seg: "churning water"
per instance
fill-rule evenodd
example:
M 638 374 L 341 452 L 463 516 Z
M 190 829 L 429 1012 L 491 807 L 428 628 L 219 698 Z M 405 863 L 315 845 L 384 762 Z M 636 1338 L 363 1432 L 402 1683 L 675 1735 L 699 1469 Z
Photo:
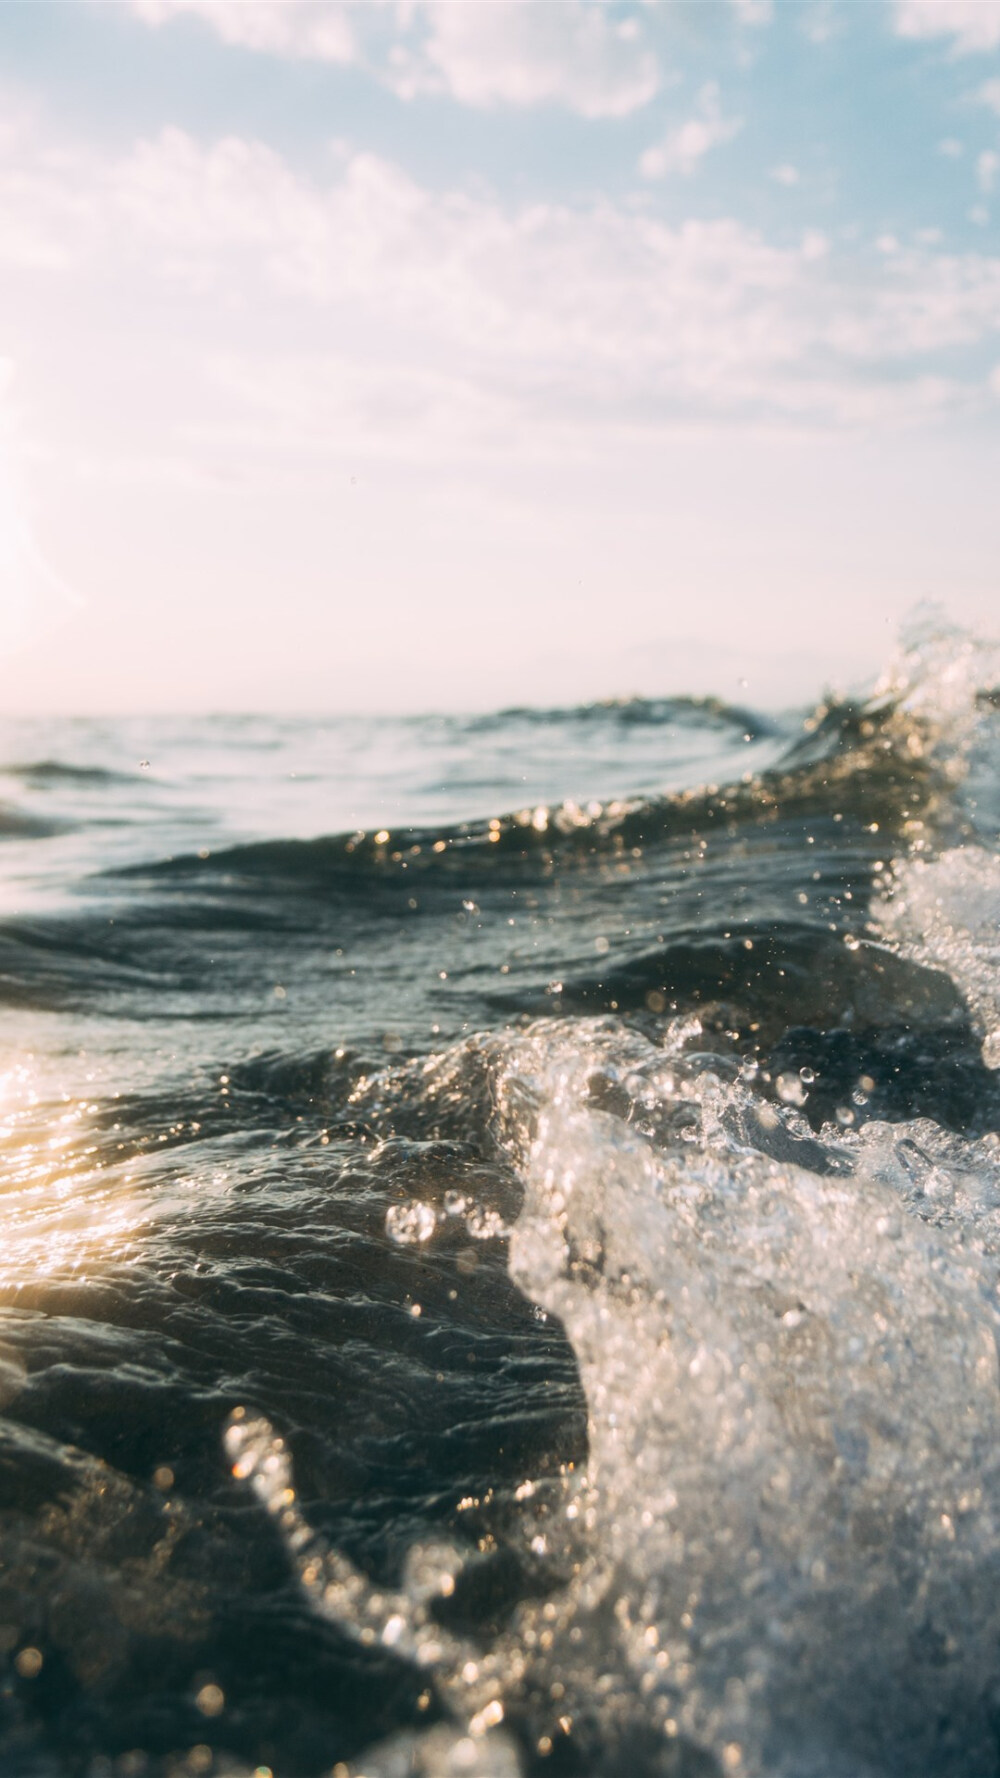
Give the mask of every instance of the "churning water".
M 542 1778 L 987 1778 L 1000 1772 L 1000 722 L 997 657 L 963 636 L 914 643 L 868 698 L 776 720 L 719 702 L 663 700 L 465 719 L 8 724 L 1 738 L 0 1349 L 0 1763 L 5 1774 L 97 1778 L 272 1771 L 276 1778 Z

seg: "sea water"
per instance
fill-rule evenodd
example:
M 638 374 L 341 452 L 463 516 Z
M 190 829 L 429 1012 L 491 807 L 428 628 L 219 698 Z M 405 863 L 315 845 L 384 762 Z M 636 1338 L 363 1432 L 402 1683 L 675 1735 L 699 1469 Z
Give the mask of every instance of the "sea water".
M 970 637 L 938 632 L 911 644 L 865 695 L 768 716 L 719 697 L 405 719 L 226 718 L 6 723 L 0 733 L 0 1526 L 0 1762 L 5 1773 L 103 1778 L 206 1774 L 555 1778 L 986 1778 L 1000 1770 L 1000 725 L 997 654 Z

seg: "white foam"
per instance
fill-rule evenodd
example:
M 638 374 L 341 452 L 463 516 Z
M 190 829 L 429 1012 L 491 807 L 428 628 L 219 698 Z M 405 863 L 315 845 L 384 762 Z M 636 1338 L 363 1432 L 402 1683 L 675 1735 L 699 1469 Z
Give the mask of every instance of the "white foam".
M 933 860 L 910 859 L 896 865 L 891 893 L 875 908 L 875 918 L 883 934 L 906 956 L 950 975 L 962 992 L 983 1037 L 983 1058 L 989 1067 L 1000 1067 L 1000 857 L 980 847 L 968 845 L 945 852 Z
M 627 1065 L 630 1079 L 663 1071 L 655 1050 L 637 1070 L 636 1043 L 580 1024 L 515 1043 L 508 1066 L 521 1078 L 534 1065 L 543 1106 L 524 1169 L 526 1200 L 511 1246 L 511 1271 L 525 1292 L 561 1318 L 579 1361 L 588 1404 L 593 1562 L 603 1570 L 621 1661 L 654 1721 L 675 1723 L 734 1767 L 766 1773 L 834 1772 L 859 1739 L 873 1757 L 894 1744 L 899 1771 L 931 1755 L 935 1720 L 921 1695 L 928 1677 L 913 1649 L 923 1637 L 948 1654 L 934 1685 L 982 1695 L 989 1685 L 1000 1615 L 997 1605 L 1000 1405 L 994 1265 L 909 1214 L 906 1199 L 870 1166 L 861 1178 L 829 1178 L 749 1152 L 731 1137 L 746 1090 L 703 1072 L 684 1083 L 702 1118 L 698 1142 L 659 1148 L 617 1117 L 591 1108 L 591 1077 Z

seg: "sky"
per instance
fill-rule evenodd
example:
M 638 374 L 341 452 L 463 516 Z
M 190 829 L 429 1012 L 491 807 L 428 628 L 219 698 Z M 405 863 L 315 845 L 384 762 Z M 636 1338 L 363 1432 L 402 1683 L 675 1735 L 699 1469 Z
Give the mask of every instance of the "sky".
M 0 704 L 6 711 L 418 710 L 705 690 L 773 703 L 856 682 L 885 663 L 906 613 L 927 600 L 976 629 L 1000 628 L 1000 4 L 995 0 L 444 0 L 366 0 L 0 0 Z

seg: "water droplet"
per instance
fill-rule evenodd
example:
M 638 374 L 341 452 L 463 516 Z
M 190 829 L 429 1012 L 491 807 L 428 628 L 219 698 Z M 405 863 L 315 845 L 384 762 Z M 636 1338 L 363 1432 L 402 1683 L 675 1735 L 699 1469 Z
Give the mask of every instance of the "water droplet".
M 808 1094 L 798 1074 L 784 1073 L 777 1077 L 775 1085 L 778 1096 L 786 1105 L 801 1106 L 805 1104 Z

